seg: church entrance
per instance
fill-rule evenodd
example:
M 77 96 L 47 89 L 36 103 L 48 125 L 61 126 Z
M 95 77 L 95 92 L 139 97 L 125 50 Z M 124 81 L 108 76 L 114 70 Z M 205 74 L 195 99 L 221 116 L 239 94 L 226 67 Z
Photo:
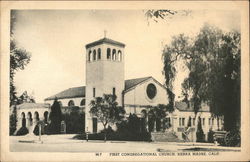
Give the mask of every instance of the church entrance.
M 97 118 L 92 118 L 93 124 L 93 133 L 97 133 Z

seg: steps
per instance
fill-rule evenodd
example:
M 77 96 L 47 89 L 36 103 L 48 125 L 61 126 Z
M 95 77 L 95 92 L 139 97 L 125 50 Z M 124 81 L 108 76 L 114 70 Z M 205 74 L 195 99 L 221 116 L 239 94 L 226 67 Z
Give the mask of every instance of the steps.
M 151 132 L 151 137 L 152 141 L 159 142 L 182 142 L 182 140 L 180 140 L 172 131 L 168 131 L 166 132 Z

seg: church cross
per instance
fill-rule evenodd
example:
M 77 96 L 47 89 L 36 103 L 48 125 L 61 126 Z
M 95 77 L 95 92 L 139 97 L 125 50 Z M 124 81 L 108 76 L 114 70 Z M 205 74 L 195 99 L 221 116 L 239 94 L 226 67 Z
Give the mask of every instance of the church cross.
M 107 30 L 104 30 L 104 38 L 106 38 Z

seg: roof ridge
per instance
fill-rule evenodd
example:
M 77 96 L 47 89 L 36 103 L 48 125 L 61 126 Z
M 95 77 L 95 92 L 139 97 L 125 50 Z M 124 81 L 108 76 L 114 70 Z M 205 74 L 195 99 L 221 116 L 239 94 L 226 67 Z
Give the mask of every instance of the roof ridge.
M 153 76 L 149 76 L 147 77 L 143 77 L 131 79 L 124 80 L 127 81 L 132 80 L 143 79 L 147 79 L 152 77 Z

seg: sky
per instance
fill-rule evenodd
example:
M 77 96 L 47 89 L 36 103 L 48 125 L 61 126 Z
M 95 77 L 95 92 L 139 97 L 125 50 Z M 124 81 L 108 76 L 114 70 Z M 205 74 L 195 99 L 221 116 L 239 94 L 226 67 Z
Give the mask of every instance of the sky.
M 206 23 L 212 24 L 226 31 L 235 30 L 240 30 L 240 16 L 239 12 L 211 10 L 200 10 L 192 11 L 191 16 L 184 16 L 178 14 L 170 19 L 160 21 L 157 23 L 153 21 L 148 21 L 144 14 L 144 10 L 18 10 L 17 20 L 15 28 L 14 35 L 19 47 L 26 49 L 32 55 L 31 60 L 24 70 L 17 72 L 14 79 L 18 94 L 27 91 L 35 97 L 36 102 L 44 102 L 44 99 L 70 87 L 85 86 L 85 45 L 104 37 L 104 30 L 107 30 L 107 37 L 126 44 L 124 58 L 125 56 L 125 79 L 137 78 L 147 76 L 151 76 L 164 85 L 164 76 L 162 75 L 163 63 L 161 58 L 164 45 L 169 43 L 174 35 L 183 33 L 192 37 L 196 35 L 200 28 Z M 179 68 L 174 86 L 174 92 L 177 96 L 181 96 L 181 83 L 183 79 L 187 74 L 186 69 Z

